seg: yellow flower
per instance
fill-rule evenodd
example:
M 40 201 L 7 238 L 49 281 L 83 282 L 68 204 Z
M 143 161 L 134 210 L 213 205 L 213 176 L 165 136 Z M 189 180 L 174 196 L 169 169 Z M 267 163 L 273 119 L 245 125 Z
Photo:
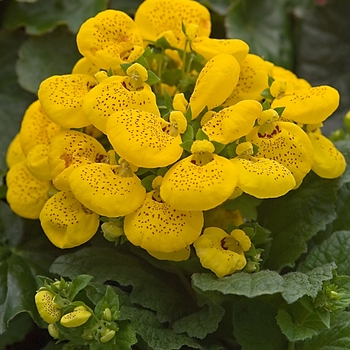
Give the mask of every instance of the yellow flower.
M 25 156 L 22 149 L 20 138 L 20 133 L 17 133 L 11 142 L 8 148 L 6 155 L 6 163 L 9 168 L 13 167 L 12 166 L 25 160 Z
M 296 184 L 293 174 L 284 166 L 276 161 L 266 158 L 261 158 L 253 157 L 248 154 L 239 154 L 239 146 L 243 146 L 246 144 L 250 145 L 251 150 L 250 155 L 253 151 L 253 147 L 250 142 L 245 142 L 245 143 L 238 145 L 236 151 L 239 156 L 231 160 L 238 170 L 238 182 L 237 186 L 247 193 L 257 198 L 275 198 L 283 195 L 294 188 Z
M 204 124 L 202 129 L 208 136 L 211 141 L 216 141 L 225 144 L 231 143 L 232 142 L 247 134 L 254 126 L 255 120 L 258 118 L 262 111 L 262 107 L 260 103 L 254 100 L 244 100 L 232 106 L 225 108 L 214 114 L 208 122 Z
M 27 156 L 26 161 L 26 165 L 31 174 L 38 179 L 42 181 L 51 181 L 52 178 L 48 163 L 48 146 L 43 144 L 38 144 L 30 150 Z
M 24 161 L 23 161 L 12 166 L 8 172 L 6 178 L 8 189 L 6 196 L 6 198 L 13 212 L 20 216 L 30 219 L 38 219 L 41 210 L 45 203 L 48 199 L 47 192 L 51 186 L 51 182 L 47 181 L 41 181 L 32 175 L 27 168 Z
M 85 57 L 83 57 L 77 61 L 72 70 L 72 74 L 83 74 L 93 76 L 100 71 L 99 67 L 98 67 L 93 63 Z
M 73 311 L 64 315 L 61 319 L 60 322 L 61 325 L 67 328 L 71 328 L 80 326 L 86 323 L 91 316 L 92 314 L 90 311 L 86 310 L 86 308 L 82 306 L 77 306 L 79 307 L 75 307 Z
M 61 309 L 56 306 L 53 301 L 54 295 L 54 294 L 49 291 L 45 290 L 41 290 L 36 293 L 35 298 L 35 303 L 39 313 L 40 317 L 46 322 L 52 324 L 60 320 L 61 314 Z
M 209 37 L 211 29 L 210 14 L 207 8 L 195 1 L 179 0 L 146 0 L 138 8 L 135 15 L 135 21 L 141 31 L 143 38 L 147 41 L 155 41 L 163 36 L 165 32 L 172 31 L 174 38 L 173 42 L 171 44 L 176 48 L 184 50 L 185 46 L 186 38 L 182 30 L 182 23 L 187 28 L 190 24 L 194 24 L 198 25 L 197 35 Z
M 197 254 L 203 267 L 209 269 L 215 273 L 217 277 L 222 277 L 234 273 L 235 271 L 242 270 L 246 264 L 246 259 L 243 251 L 249 250 L 251 243 L 249 238 L 244 231 L 237 229 L 233 230 L 230 235 L 221 229 L 216 227 L 211 227 L 205 229 L 203 234 L 193 243 Z
M 197 37 L 191 44 L 194 51 L 198 53 L 203 56 L 207 60 L 209 60 L 215 56 L 219 54 L 228 54 L 234 56 L 239 64 L 245 59 L 249 51 L 249 45 L 242 40 L 238 39 L 217 39 L 206 37 Z
M 99 216 L 81 204 L 74 196 L 71 192 L 65 191 L 57 193 L 46 202 L 40 214 L 40 219 L 41 225 L 47 237 L 53 244 L 59 248 L 70 248 L 78 246 L 86 242 L 92 238 L 96 232 L 99 226 Z
M 206 210 L 214 208 L 224 202 L 233 192 L 237 184 L 238 173 L 236 167 L 226 158 L 213 154 L 214 150 L 214 146 L 208 141 L 204 140 L 200 141 L 196 140 L 192 146 L 192 155 L 174 164 L 167 172 L 160 187 L 160 194 L 162 199 L 174 208 L 181 210 Z
M 21 124 L 20 135 L 20 139 L 22 147 L 23 152 L 26 156 L 32 148 L 39 144 L 49 145 L 53 136 L 59 132 L 61 128 L 47 117 L 41 105 L 39 100 L 35 100 L 27 109 L 25 113 Z
M 180 250 L 169 253 L 160 252 L 156 251 L 152 251 L 148 250 L 147 252 L 152 256 L 159 260 L 178 261 L 184 261 L 190 258 L 190 247 L 188 246 Z
M 225 106 L 233 105 L 240 101 L 248 99 L 254 99 L 252 100 L 262 101 L 263 98 L 260 93 L 268 87 L 268 77 L 271 72 L 273 65 L 269 62 L 264 60 L 260 57 L 256 55 L 252 54 L 248 54 L 245 59 L 241 62 L 240 73 L 238 82 L 235 88 L 227 99 L 224 103 Z
M 337 90 L 329 86 L 318 86 L 310 88 L 296 90 L 293 94 L 285 96 L 279 99 L 274 99 L 271 105 L 271 108 L 281 107 L 285 107 L 283 114 L 284 119 L 292 120 L 298 123 L 309 124 L 314 124 L 322 122 L 330 116 L 337 108 L 339 104 L 339 94 Z
M 181 157 L 183 150 L 180 145 L 182 141 L 180 135 L 171 136 L 170 132 L 171 124 L 166 122 L 160 117 L 152 113 L 138 109 L 128 109 L 130 110 L 119 111 L 110 116 L 107 122 L 107 136 L 114 149 L 122 158 L 139 167 L 154 168 L 166 166 L 175 162 Z
M 152 251 L 162 253 L 172 253 L 184 249 L 195 241 L 200 234 L 203 226 L 203 215 L 201 211 L 185 211 L 174 209 L 168 204 L 161 201 L 154 191 L 147 193 L 146 198 L 142 206 L 134 212 L 125 216 L 124 227 L 124 231 L 126 236 L 131 243 L 148 251 Z
M 74 169 L 82 165 L 94 163 L 106 162 L 107 158 L 107 154 L 104 148 L 97 140 L 90 136 L 76 131 L 62 131 L 53 138 L 49 149 L 48 162 L 54 185 L 60 190 L 69 190 L 69 176 Z
M 192 113 L 192 119 L 195 119 L 206 106 L 209 110 L 222 104 L 230 95 L 237 84 L 240 72 L 240 67 L 237 61 L 233 56 L 226 54 L 220 54 L 215 56 L 207 62 L 201 71 L 198 77 L 192 94 L 189 101 Z
M 183 93 L 176 93 L 173 99 L 173 108 L 178 111 L 180 111 L 185 114 L 188 106 L 188 102 L 185 97 Z
M 311 143 L 305 132 L 298 126 L 289 122 L 272 121 L 271 123 L 267 122 L 259 126 L 254 127 L 252 131 L 247 135 L 246 140 L 259 147 L 256 157 L 271 159 L 281 164 L 289 170 L 294 176 L 296 183 L 296 188 L 300 185 L 303 179 L 310 170 L 313 162 L 313 148 Z
M 333 143 L 319 132 L 312 132 L 308 134 L 314 150 L 314 159 L 312 169 L 317 175 L 323 178 L 331 179 L 336 178 L 343 174 L 345 170 L 346 166 L 346 162 L 344 157 L 342 153 L 337 150 Z
M 219 227 L 225 230 L 232 224 L 238 227 L 244 223 L 244 218 L 239 210 L 227 210 L 221 206 L 212 209 L 204 212 L 204 227 L 213 227 L 211 226 Z
M 156 98 L 149 85 L 145 84 L 138 90 L 133 91 L 127 88 L 126 82 L 129 77 L 113 76 L 106 79 L 89 92 L 85 97 L 83 103 L 83 111 L 86 116 L 93 125 L 106 134 L 106 124 L 109 117 L 116 111 L 130 109 L 141 109 L 159 116 L 160 114 L 156 102 Z
M 39 85 L 38 96 L 43 109 L 48 118 L 56 124 L 64 128 L 80 128 L 91 124 L 88 118 L 84 114 L 82 110 L 82 103 L 84 97 L 97 83 L 94 77 L 84 74 L 70 74 L 61 76 L 55 75 L 46 79 Z
M 123 165 L 116 166 L 112 166 L 108 164 L 91 164 L 79 167 L 74 170 L 69 177 L 69 181 L 71 190 L 77 199 L 86 207 L 100 215 L 111 217 L 123 216 L 132 212 L 142 205 L 145 197 L 146 191 L 138 177 L 133 172 L 125 161 Z
M 121 63 L 134 62 L 143 52 L 143 40 L 139 28 L 131 18 L 123 12 L 109 9 L 101 12 L 94 17 L 89 19 L 82 24 L 76 38 L 79 52 L 98 67 L 106 70 L 118 68 Z

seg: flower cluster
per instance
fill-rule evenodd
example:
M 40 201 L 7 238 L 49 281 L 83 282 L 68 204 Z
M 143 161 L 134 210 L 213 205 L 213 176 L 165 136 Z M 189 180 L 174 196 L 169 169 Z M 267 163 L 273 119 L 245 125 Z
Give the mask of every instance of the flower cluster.
M 238 228 L 245 220 L 239 212 L 225 214 L 223 220 L 209 220 L 213 210 L 220 210 L 225 202 L 238 197 L 243 193 L 262 199 L 279 197 L 299 187 L 306 175 L 311 171 L 324 178 L 338 178 L 345 170 L 345 158 L 321 132 L 322 122 L 335 111 L 339 103 L 339 93 L 330 86 L 313 86 L 291 72 L 249 52 L 249 46 L 240 39 L 210 39 L 211 22 L 208 10 L 198 2 L 185 0 L 147 0 L 140 5 L 133 19 L 121 11 L 106 10 L 83 23 L 77 35 L 77 46 L 83 57 L 76 63 L 71 74 L 51 76 L 42 82 L 38 92 L 38 100 L 29 107 L 24 116 L 20 131 L 8 149 L 7 199 L 14 213 L 29 219 L 39 219 L 46 235 L 53 244 L 61 248 L 75 247 L 89 241 L 101 226 L 107 240 L 116 240 L 125 235 L 126 239 L 158 259 L 179 261 L 188 259 L 192 248 L 204 266 L 220 277 L 245 268 L 248 256 L 256 253 L 249 230 Z

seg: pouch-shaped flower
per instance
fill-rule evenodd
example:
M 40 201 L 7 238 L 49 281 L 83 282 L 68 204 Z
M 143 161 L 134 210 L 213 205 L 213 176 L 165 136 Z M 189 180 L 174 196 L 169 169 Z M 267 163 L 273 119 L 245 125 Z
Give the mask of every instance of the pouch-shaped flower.
M 85 206 L 100 215 L 112 217 L 124 216 L 134 211 L 141 206 L 144 200 L 146 192 L 145 188 L 141 184 L 140 179 L 130 170 L 127 174 L 123 174 L 122 166 L 112 166 L 108 164 L 94 163 L 76 168 L 69 176 L 69 181 L 71 190 L 77 199 Z
M 184 249 L 195 241 L 200 234 L 203 226 L 203 215 L 201 211 L 185 211 L 174 209 L 168 204 L 161 201 L 154 195 L 156 191 L 148 192 L 144 204 L 134 212 L 125 216 L 124 225 L 124 231 L 126 236 L 131 243 L 148 251 L 153 251 L 165 253 L 171 253 Z
M 10 169 L 12 166 L 25 160 L 25 156 L 22 149 L 20 138 L 20 134 L 18 132 L 15 137 L 11 141 L 6 153 L 6 159 L 5 157 L 6 164 Z
M 189 259 L 190 255 L 190 248 L 189 246 L 177 251 L 169 253 L 160 252 L 156 251 L 152 251 L 148 250 L 147 252 L 152 256 L 159 260 L 178 261 L 183 261 Z
M 40 290 L 36 293 L 35 298 L 35 303 L 40 316 L 46 322 L 50 324 L 52 324 L 60 320 L 62 310 L 55 305 L 53 300 L 54 296 L 55 295 L 51 292 L 47 290 Z
M 40 219 L 41 225 L 47 237 L 53 244 L 59 248 L 70 248 L 78 246 L 86 242 L 92 238 L 96 232 L 99 226 L 99 216 L 87 208 L 76 199 L 72 192 L 66 191 L 61 191 L 52 196 L 45 204 L 40 214 Z

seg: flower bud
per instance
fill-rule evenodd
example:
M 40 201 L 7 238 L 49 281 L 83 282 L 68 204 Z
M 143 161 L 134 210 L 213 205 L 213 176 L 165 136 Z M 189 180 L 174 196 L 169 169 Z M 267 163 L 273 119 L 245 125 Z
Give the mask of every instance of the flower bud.
M 43 290 L 36 293 L 35 298 L 35 303 L 39 313 L 42 319 L 46 322 L 51 324 L 56 322 L 60 319 L 61 315 L 61 309 L 56 306 L 53 302 L 54 294 L 46 290 Z
M 111 321 L 112 317 L 111 311 L 110 308 L 106 308 L 103 312 L 103 318 L 108 321 Z
M 71 328 L 80 326 L 87 322 L 88 320 L 91 316 L 91 312 L 87 311 L 85 307 L 83 306 L 79 306 L 73 309 L 75 310 L 63 316 L 60 321 L 61 325 L 67 328 Z
M 114 330 L 106 329 L 102 334 L 101 339 L 100 337 L 100 342 L 105 343 L 106 343 L 112 339 L 115 335 L 116 332 Z
M 58 339 L 59 337 L 59 331 L 55 324 L 51 323 L 48 327 L 48 331 L 51 337 L 55 339 Z

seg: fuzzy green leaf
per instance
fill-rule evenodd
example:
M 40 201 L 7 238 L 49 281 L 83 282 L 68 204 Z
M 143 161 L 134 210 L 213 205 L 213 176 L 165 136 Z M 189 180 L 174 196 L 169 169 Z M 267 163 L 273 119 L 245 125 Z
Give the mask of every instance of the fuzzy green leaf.
M 74 0 L 76 1 L 64 0 L 53 1 L 45 0 L 39 0 L 33 4 L 20 3 L 13 1 L 11 1 L 4 15 L 3 23 L 5 28 L 12 30 L 22 26 L 25 27 L 26 33 L 32 35 L 40 35 L 51 31 L 59 25 L 66 24 L 72 33 L 77 33 L 82 23 L 89 18 L 94 16 L 99 12 L 105 9 L 107 4 L 107 0 Z
M 16 68 L 19 78 L 19 84 L 25 89 L 30 92 L 36 93 L 41 81 L 53 75 L 70 74 L 74 65 L 81 56 L 78 52 L 76 45 L 75 36 L 69 32 L 66 27 L 59 27 L 52 33 L 38 37 L 32 37 L 25 41 L 20 48 L 20 57 L 17 63 Z M 60 57 L 59 61 L 56 57 Z

